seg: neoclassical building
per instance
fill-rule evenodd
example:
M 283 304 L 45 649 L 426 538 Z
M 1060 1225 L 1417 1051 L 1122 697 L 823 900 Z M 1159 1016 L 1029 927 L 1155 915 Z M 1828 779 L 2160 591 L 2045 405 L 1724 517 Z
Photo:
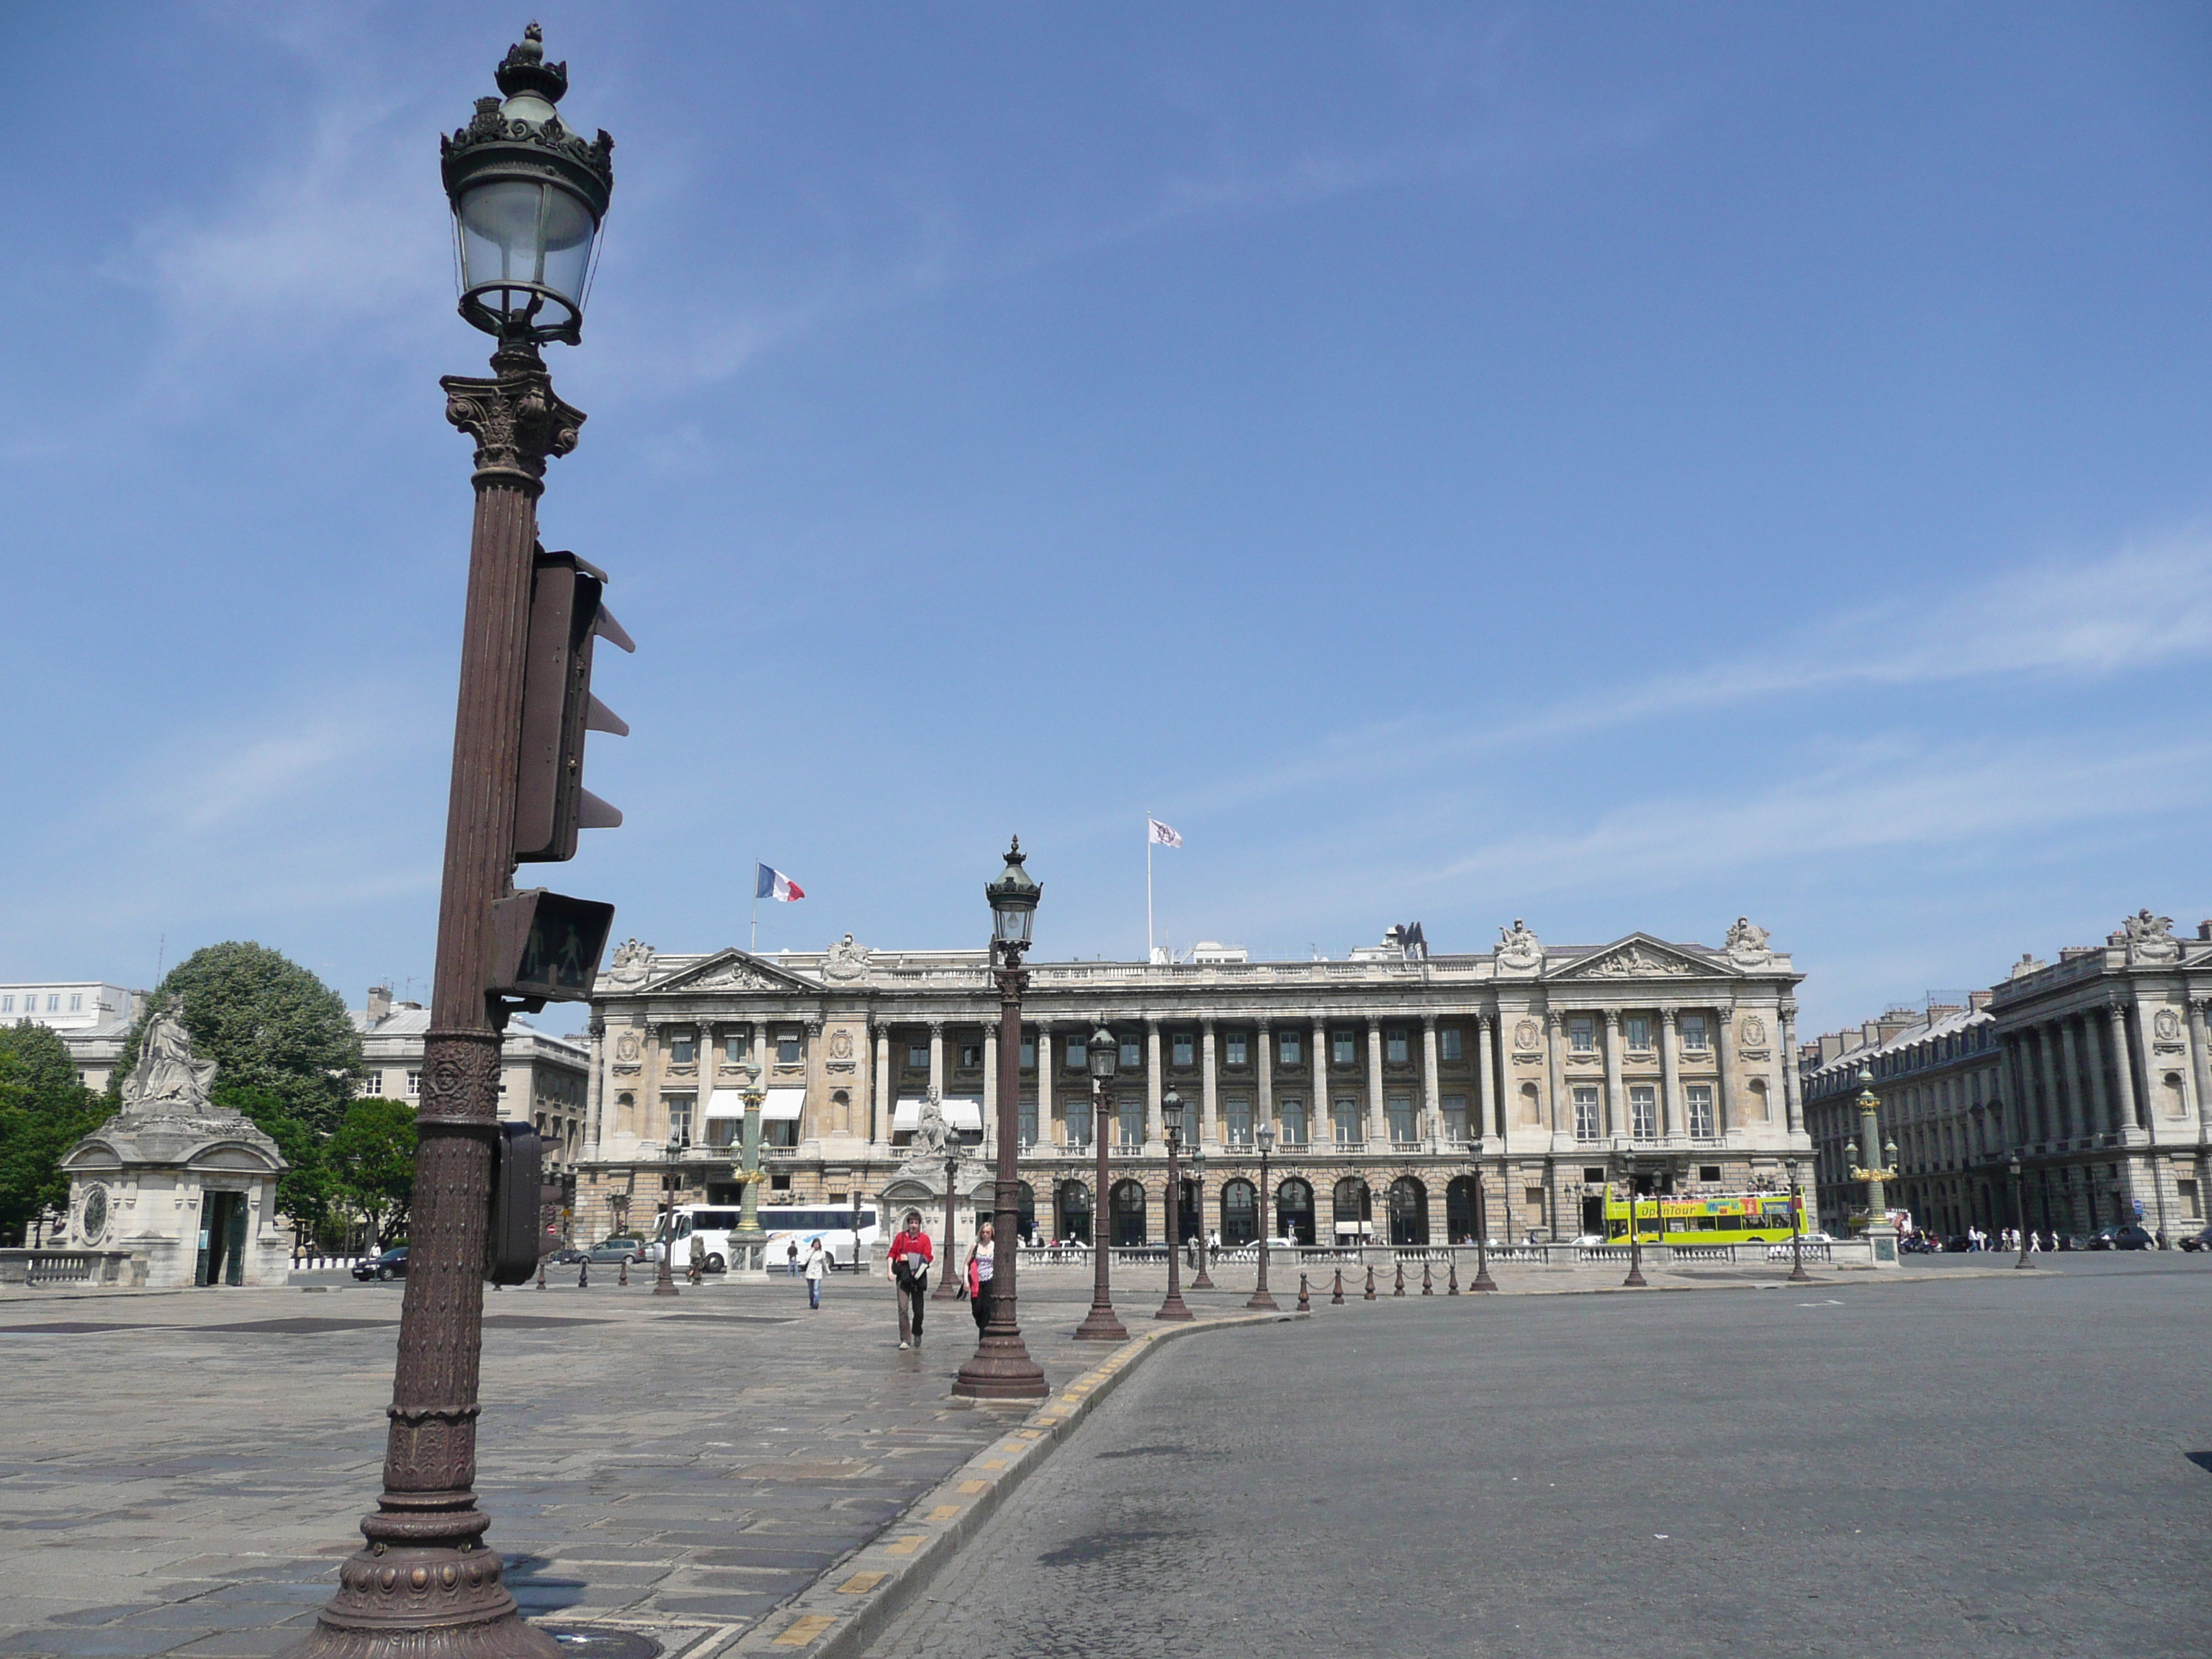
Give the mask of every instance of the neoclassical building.
M 1820 1152 L 1821 1214 L 1835 1222 L 1866 1203 L 1864 1185 L 1848 1181 L 1842 1146 L 1858 1134 L 1856 1073 L 1864 1065 L 1881 1100 L 1882 1139 L 1898 1142 L 1901 1191 L 1890 1200 L 1914 1211 L 1916 1223 L 1947 1233 L 2014 1224 L 2009 1165 L 2021 1161 L 2027 1225 L 2078 1236 L 2130 1220 L 2172 1239 L 2204 1225 L 2203 1191 L 2212 1160 L 2205 1103 L 2212 1095 L 2212 1043 L 2208 1043 L 2207 1006 L 2212 1000 L 2212 921 L 2199 925 L 2195 939 L 2175 938 L 2170 920 L 2143 910 L 2126 919 L 2100 945 L 2063 948 L 2053 963 L 2024 955 L 1999 983 L 1960 1006 L 1894 1011 L 1861 1030 L 1820 1038 L 1801 1056 L 1808 1116 Z
M 1547 946 L 1517 921 L 1489 952 L 1437 956 L 1393 933 L 1347 960 L 1253 962 L 1228 949 L 1186 963 L 1032 963 L 1020 1052 L 1021 1170 L 1038 1235 L 1090 1238 L 1098 1203 L 1085 1043 L 1102 1024 L 1119 1039 L 1121 1067 L 1107 1123 L 1113 1172 L 1106 1204 L 1116 1243 L 1164 1236 L 1166 1166 L 1161 1102 L 1170 1088 L 1188 1102 L 1185 1215 L 1237 1242 L 1261 1224 L 1309 1241 L 1443 1242 L 1473 1236 L 1475 1182 L 1481 1181 L 1492 1237 L 1570 1236 L 1598 1224 L 1608 1170 L 1632 1153 L 1676 1191 L 1782 1185 L 1782 1158 L 1807 1151 L 1793 1057 L 1796 972 L 1760 929 L 1740 920 L 1718 949 L 1635 933 L 1605 945 Z M 621 1221 L 647 1227 L 666 1184 L 689 1201 L 731 1202 L 743 1065 L 761 1063 L 769 1202 L 872 1203 L 901 1161 L 925 1100 L 935 1093 L 954 1126 L 988 1142 L 997 1093 L 996 995 L 982 951 L 873 951 L 848 937 L 821 953 L 665 955 L 631 940 L 599 977 L 593 1006 L 586 1144 L 577 1162 L 577 1231 L 596 1238 Z M 1265 1123 L 1280 1138 L 1263 1218 L 1254 1132 Z

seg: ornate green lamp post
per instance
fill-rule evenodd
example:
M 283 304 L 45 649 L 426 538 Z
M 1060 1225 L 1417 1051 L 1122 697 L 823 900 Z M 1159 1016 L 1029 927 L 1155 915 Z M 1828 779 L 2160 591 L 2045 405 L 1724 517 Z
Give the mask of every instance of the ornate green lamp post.
M 1895 1266 L 1899 1263 L 1898 1229 L 1889 1219 L 1884 1183 L 1898 1178 L 1895 1143 L 1891 1141 L 1883 1155 L 1879 1124 L 1880 1097 L 1874 1091 L 1871 1070 L 1863 1063 L 1856 1078 L 1861 1088 L 1856 1102 L 1865 1147 L 1882 1162 L 1873 1167 L 1857 1167 L 1861 1143 L 1857 1139 L 1847 1142 L 1845 1148 L 1850 1179 L 1868 1184 L 1868 1218 L 1866 1231 L 1875 1264 Z
M 761 1112 L 765 1095 L 760 1086 L 762 1068 L 757 1060 L 749 1060 L 739 1068 L 744 1078 L 743 1097 L 744 1104 L 739 1165 L 733 1174 L 741 1188 L 740 1219 L 732 1236 L 732 1249 L 744 1250 L 750 1268 L 760 1269 L 766 1236 L 757 1218 L 757 1190 L 763 1176 L 760 1163 Z

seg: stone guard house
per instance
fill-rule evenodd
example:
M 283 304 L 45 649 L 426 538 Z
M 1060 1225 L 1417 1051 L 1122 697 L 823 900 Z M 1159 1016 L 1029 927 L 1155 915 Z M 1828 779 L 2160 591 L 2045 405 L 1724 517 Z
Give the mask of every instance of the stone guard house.
M 1606 945 L 1546 946 L 1517 921 L 1490 952 L 1432 956 L 1393 933 L 1346 960 L 1252 962 L 1228 949 L 1187 963 L 1034 962 L 1023 1010 L 1020 1127 L 1025 1212 L 1037 1237 L 1091 1238 L 1097 1206 L 1085 1043 L 1102 1022 L 1121 1040 L 1112 1118 L 1111 1237 L 1118 1243 L 1164 1237 L 1166 1155 L 1160 1101 L 1170 1086 L 1186 1100 L 1185 1227 L 1249 1240 L 1261 1225 L 1255 1127 L 1277 1128 L 1268 1231 L 1306 1240 L 1437 1244 L 1473 1237 L 1474 1182 L 1481 1181 L 1492 1237 L 1570 1237 L 1599 1226 L 1610 1154 L 1666 1159 L 1675 1191 L 1784 1186 L 1783 1157 L 1808 1152 L 1793 1064 L 1796 972 L 1760 930 L 1740 920 L 1719 949 L 1634 933 Z M 763 1065 L 764 1203 L 874 1204 L 902 1162 L 925 1098 L 935 1092 L 953 1127 L 989 1151 L 997 1091 L 996 996 L 983 951 L 873 951 L 848 937 L 821 953 L 663 955 L 631 940 L 599 978 L 592 1009 L 586 1143 L 577 1163 L 577 1235 L 597 1239 L 622 1224 L 649 1231 L 666 1181 L 680 1201 L 732 1203 L 743 1063 Z M 684 1149 L 672 1166 L 665 1152 L 672 1129 Z

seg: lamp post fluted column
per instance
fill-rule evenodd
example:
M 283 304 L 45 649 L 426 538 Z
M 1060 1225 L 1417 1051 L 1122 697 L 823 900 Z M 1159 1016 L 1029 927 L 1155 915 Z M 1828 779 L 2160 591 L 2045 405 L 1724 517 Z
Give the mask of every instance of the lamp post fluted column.
M 681 1142 L 672 1129 L 665 1149 L 666 1163 L 662 1182 L 665 1192 L 662 1245 L 653 1295 L 659 1297 L 674 1297 L 680 1294 L 673 1281 L 672 1261 L 675 1248 L 675 1222 L 678 1188 Z
M 1029 978 L 1020 965 L 1024 951 L 1020 944 L 994 939 L 995 972 L 1001 1003 L 999 1042 L 994 1246 L 990 1312 L 975 1351 L 957 1376 L 952 1390 L 956 1396 L 984 1400 L 1042 1399 L 1048 1391 L 1043 1372 L 1029 1354 L 1019 1331 L 1017 1314 L 1019 1202 L 1018 1166 L 1020 1002 Z M 1041 1054 L 1040 1082 L 1048 1074 Z
M 1268 1285 L 1269 1163 L 1276 1133 L 1271 1125 L 1263 1122 L 1255 1133 L 1260 1152 L 1261 1170 L 1257 1210 L 1259 1221 L 1258 1256 L 1255 1291 L 1246 1304 L 1247 1310 L 1271 1311 L 1279 1310 L 1279 1304 L 1271 1295 Z
M 743 1091 L 744 1110 L 738 1180 L 740 1185 L 740 1212 L 738 1224 L 731 1238 L 733 1259 L 738 1249 L 744 1250 L 749 1270 L 764 1268 L 765 1234 L 757 1215 L 757 1188 L 763 1178 L 760 1160 L 763 1092 L 759 1085 L 763 1068 L 758 1060 L 749 1060 L 742 1068 L 744 1081 Z
M 945 1172 L 945 1207 L 941 1251 L 945 1265 L 939 1285 L 932 1293 L 931 1299 L 954 1299 L 961 1295 L 965 1275 L 956 1272 L 955 1254 L 957 1241 L 957 1182 L 961 1155 L 957 1140 L 947 1145 Z
M 1164 1322 L 1188 1322 L 1195 1318 L 1182 1298 L 1180 1278 L 1179 1200 L 1181 1128 L 1183 1105 L 1178 1094 L 1171 1089 L 1163 1098 L 1162 1109 L 1165 1128 L 1167 1165 L 1165 1205 L 1168 1280 L 1165 1298 L 1154 1317 Z
M 1475 1212 L 1478 1269 L 1476 1277 L 1468 1288 L 1473 1291 L 1496 1291 L 1498 1287 L 1488 1269 L 1486 1237 L 1486 1190 L 1481 1166 L 1478 1163 L 1475 1173 Z
M 1802 1255 L 1802 1206 L 1797 1160 L 1794 1157 L 1784 1159 L 1789 1176 L 1792 1231 L 1791 1237 L 1791 1271 L 1786 1282 L 1797 1283 L 1811 1282 L 1803 1267 Z
M 1091 1245 L 1094 1260 L 1094 1297 L 1090 1310 L 1073 1334 L 1079 1340 L 1123 1341 L 1129 1334 L 1111 1305 L 1109 1190 L 1109 1170 L 1107 1121 L 1114 1103 L 1110 1083 L 1118 1066 L 1118 1041 L 1104 1025 L 1097 1028 L 1087 1046 L 1092 1095 L 1091 1127 L 1096 1157 L 1096 1188 L 1092 1210 Z

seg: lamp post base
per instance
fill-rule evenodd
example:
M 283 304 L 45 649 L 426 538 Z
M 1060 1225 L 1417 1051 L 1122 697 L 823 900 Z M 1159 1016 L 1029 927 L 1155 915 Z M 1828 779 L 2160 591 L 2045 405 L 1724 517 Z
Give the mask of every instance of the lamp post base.
M 963 1364 L 951 1388 L 954 1397 L 983 1401 L 1026 1401 L 1043 1398 L 1050 1392 L 1043 1373 L 1029 1354 L 1018 1334 L 1006 1335 L 987 1330 L 975 1354 Z
M 1178 1291 L 1171 1291 L 1153 1316 L 1157 1321 L 1188 1322 L 1194 1320 L 1194 1316 L 1183 1302 Z
M 1121 1342 L 1128 1340 L 1128 1333 L 1109 1303 L 1095 1303 L 1073 1334 L 1075 1340 Z

